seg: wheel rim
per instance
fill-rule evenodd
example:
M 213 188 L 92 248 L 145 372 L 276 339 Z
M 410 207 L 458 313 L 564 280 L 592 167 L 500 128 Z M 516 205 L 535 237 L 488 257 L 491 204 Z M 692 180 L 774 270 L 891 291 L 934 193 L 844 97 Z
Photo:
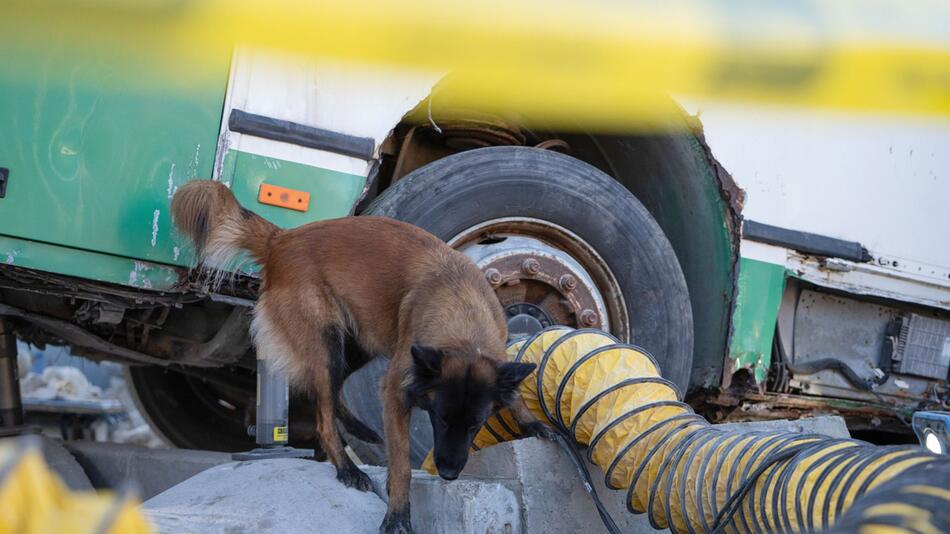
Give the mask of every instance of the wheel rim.
M 629 340 L 629 321 L 625 303 L 618 283 L 603 258 L 581 238 L 569 230 L 548 221 L 524 217 L 509 217 L 490 220 L 468 228 L 449 240 L 449 245 L 465 254 L 482 269 L 504 307 L 511 337 L 530 334 L 552 324 L 559 324 L 580 328 L 595 328 L 607 331 L 624 341 Z

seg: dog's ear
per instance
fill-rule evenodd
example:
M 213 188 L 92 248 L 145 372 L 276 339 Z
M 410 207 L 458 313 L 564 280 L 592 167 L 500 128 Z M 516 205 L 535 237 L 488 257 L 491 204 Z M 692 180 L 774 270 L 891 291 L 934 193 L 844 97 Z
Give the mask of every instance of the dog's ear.
M 497 367 L 496 390 L 496 396 L 500 403 L 506 405 L 510 403 L 515 392 L 522 381 L 535 370 L 536 364 L 532 363 L 526 363 L 510 362 L 502 364 Z
M 413 371 L 416 378 L 422 381 L 430 381 L 441 376 L 441 366 L 444 355 L 442 351 L 431 347 L 418 345 L 412 345 L 411 351 L 414 367 Z
M 427 396 L 434 388 L 441 375 L 441 366 L 444 355 L 442 351 L 431 347 L 414 345 L 410 348 L 413 364 L 409 369 L 403 387 L 408 399 L 415 406 L 426 409 L 429 401 Z

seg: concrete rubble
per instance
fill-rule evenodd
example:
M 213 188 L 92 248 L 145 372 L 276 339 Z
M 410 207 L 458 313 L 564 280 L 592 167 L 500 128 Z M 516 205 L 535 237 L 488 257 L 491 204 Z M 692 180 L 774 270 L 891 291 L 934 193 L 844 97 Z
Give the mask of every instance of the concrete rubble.
M 264 460 L 234 463 L 215 453 L 197 453 L 211 455 L 189 465 L 192 470 L 204 462 L 215 465 L 145 501 L 144 508 L 162 532 L 238 533 L 263 531 L 375 533 L 385 511 L 385 468 L 362 466 L 376 484 L 376 494 L 356 492 L 337 483 L 333 466 L 306 460 Z M 602 532 L 604 527 L 570 460 L 556 444 L 534 439 L 499 444 L 473 455 L 461 479 L 450 483 L 422 472 L 414 472 L 411 491 L 413 524 L 419 533 L 493 534 Z M 625 492 L 607 490 L 600 469 L 590 466 L 595 488 L 623 532 L 640 533 L 654 532 L 645 516 L 634 516 L 625 511 Z M 748 429 L 814 432 L 837 437 L 848 437 L 844 421 L 836 416 L 793 421 L 740 424 Z M 152 458 L 151 463 L 168 465 L 174 472 L 174 465 Z M 196 451 L 177 451 L 182 455 Z
M 143 509 L 161 532 L 174 533 L 230 534 L 272 531 L 277 532 L 375 533 L 386 511 L 385 467 L 360 466 L 375 483 L 375 492 L 365 493 L 345 487 L 336 480 L 334 468 L 329 464 L 300 459 L 274 459 L 234 463 L 226 453 L 177 449 L 150 449 L 135 445 L 88 442 L 61 442 L 45 439 L 43 447 L 49 463 L 73 489 L 135 487 L 144 501 Z M 526 439 L 497 445 L 473 454 L 461 478 L 450 483 L 421 471 L 413 472 L 411 495 L 413 523 L 418 533 L 491 534 L 604 532 L 601 520 L 570 459 L 556 443 L 534 439 Z M 625 492 L 606 489 L 601 469 L 589 465 L 595 489 L 623 533 L 654 533 L 645 516 L 630 515 L 625 508 Z M 738 424 L 749 430 L 781 430 L 849 437 L 841 417 L 820 417 L 811 419 Z
M 348 488 L 336 481 L 334 468 L 328 464 L 298 459 L 283 459 L 228 463 L 212 467 L 144 503 L 147 515 L 161 532 L 176 533 L 305 532 L 366 533 L 377 532 L 387 507 L 377 495 Z

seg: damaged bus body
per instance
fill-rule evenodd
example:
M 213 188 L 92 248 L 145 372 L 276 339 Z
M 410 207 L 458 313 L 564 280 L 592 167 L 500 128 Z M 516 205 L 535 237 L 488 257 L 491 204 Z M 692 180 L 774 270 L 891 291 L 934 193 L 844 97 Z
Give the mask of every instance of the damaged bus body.
M 681 387 L 696 408 L 716 420 L 742 420 L 827 412 L 844 414 L 855 431 L 900 431 L 903 414 L 925 406 L 947 406 L 950 347 L 950 222 L 947 142 L 950 128 L 925 122 L 742 108 L 670 100 L 670 123 L 650 130 L 607 133 L 546 129 L 512 111 L 504 116 L 439 104 L 440 77 L 342 69 L 313 61 L 240 50 L 206 77 L 217 81 L 185 89 L 171 81 L 147 91 L 53 83 L 43 77 L 3 82 L 0 103 L 0 311 L 24 342 L 69 345 L 76 354 L 126 363 L 139 406 L 163 437 L 179 447 L 241 451 L 253 443 L 246 430 L 253 416 L 255 359 L 246 324 L 258 285 L 253 264 L 217 287 L 189 271 L 193 254 L 174 231 L 167 206 L 176 189 L 189 180 L 212 177 L 229 185 L 242 204 L 284 228 L 347 215 L 379 214 L 418 224 L 466 253 L 483 269 L 505 309 L 513 336 L 557 324 L 606 330 L 657 355 L 664 375 Z M 354 375 L 344 390 L 352 411 L 379 431 L 382 426 L 375 386 L 383 360 Z M 72 57 L 71 69 L 93 80 L 143 76 L 145 71 L 112 72 L 97 62 Z M 292 404 L 291 442 L 313 439 L 305 401 Z M 429 446 L 426 425 L 417 424 L 412 446 L 416 465 Z M 382 451 L 353 442 L 364 461 L 382 462 Z M 39 62 L 55 69 L 60 59 L 49 56 Z

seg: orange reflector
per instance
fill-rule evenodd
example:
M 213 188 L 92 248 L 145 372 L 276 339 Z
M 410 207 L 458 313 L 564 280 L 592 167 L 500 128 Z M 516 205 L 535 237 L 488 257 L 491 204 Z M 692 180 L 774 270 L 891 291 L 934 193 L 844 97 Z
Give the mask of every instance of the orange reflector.
M 259 203 L 306 212 L 309 208 L 310 194 L 307 192 L 290 189 L 268 184 L 261 184 L 258 199 Z

